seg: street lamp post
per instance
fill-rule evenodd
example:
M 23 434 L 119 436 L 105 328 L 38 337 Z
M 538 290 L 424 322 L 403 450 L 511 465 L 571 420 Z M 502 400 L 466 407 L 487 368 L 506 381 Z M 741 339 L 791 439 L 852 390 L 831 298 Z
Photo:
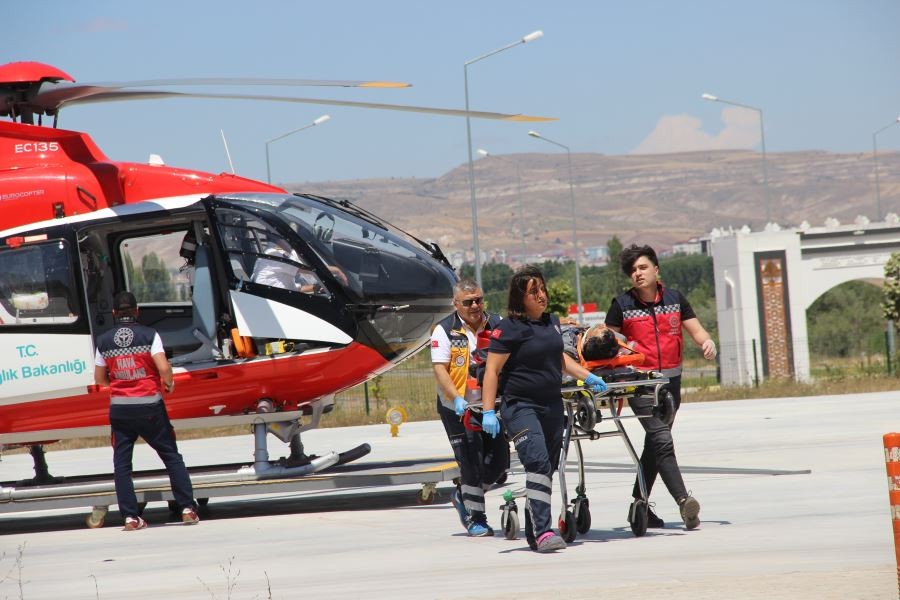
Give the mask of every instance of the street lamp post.
M 577 234 L 576 215 L 573 173 L 571 159 L 571 152 L 569 147 L 561 143 L 552 140 L 541 135 L 535 131 L 529 131 L 528 135 L 560 147 L 564 149 L 567 153 L 572 220 L 572 231 L 575 259 L 576 298 L 578 317 L 578 321 L 583 324 L 583 309 L 580 272 L 580 253 Z
M 268 140 L 265 143 L 266 155 L 267 183 L 271 183 L 270 158 L 269 145 L 273 142 L 284 138 L 293 134 L 323 123 L 331 119 L 330 115 L 325 114 L 319 117 L 312 122 L 302 127 L 293 130 Z
M 881 132 L 895 125 L 900 121 L 900 116 L 896 120 L 876 131 L 872 134 L 873 150 L 873 158 L 875 170 L 876 203 L 878 221 L 881 221 L 882 217 L 881 201 L 880 196 L 880 189 L 879 174 L 877 156 L 877 145 L 876 136 Z
M 771 220 L 770 196 L 767 173 L 766 149 L 764 129 L 763 112 L 761 108 L 723 99 L 707 93 L 703 93 L 701 98 L 708 101 L 724 103 L 756 111 L 759 116 L 761 139 L 761 148 L 765 198 L 766 218 L 767 225 Z
M 537 30 L 508 45 L 470 60 L 464 63 L 464 84 L 466 119 L 469 182 L 472 217 L 473 241 L 475 256 L 475 275 L 477 284 L 482 287 L 480 256 L 480 249 L 478 236 L 477 207 L 474 179 L 474 169 L 469 108 L 468 77 L 468 66 L 474 63 L 521 44 L 533 41 L 543 36 L 542 30 Z
M 493 155 L 486 150 L 478 148 L 477 153 L 485 157 L 491 156 L 514 164 L 516 169 L 517 193 L 517 200 L 519 217 L 521 249 L 522 261 L 525 262 L 526 251 L 524 218 L 522 204 L 522 192 L 520 168 L 520 161 Z

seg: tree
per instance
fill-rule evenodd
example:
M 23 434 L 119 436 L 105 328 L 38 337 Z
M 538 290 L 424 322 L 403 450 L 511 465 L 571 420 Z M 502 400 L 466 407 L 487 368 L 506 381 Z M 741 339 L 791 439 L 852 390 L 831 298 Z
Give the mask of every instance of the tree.
M 813 354 L 842 357 L 857 356 L 863 352 L 876 353 L 882 348 L 883 340 L 882 335 L 883 321 L 874 307 L 878 305 L 881 293 L 874 285 L 860 281 L 850 281 L 834 287 L 816 300 L 807 311 L 808 329 L 810 348 Z
M 884 268 L 885 275 L 883 292 L 882 311 L 885 319 L 894 321 L 895 322 L 900 321 L 900 252 L 895 252 L 890 257 Z
M 569 307 L 575 300 L 575 294 L 571 285 L 566 280 L 555 280 L 547 283 L 548 303 L 548 311 L 559 316 L 567 316 Z
M 139 302 L 170 301 L 176 297 L 171 276 L 168 269 L 164 263 L 155 252 L 151 252 L 143 257 L 141 264 L 141 270 L 146 287 L 145 292 L 142 298 L 136 296 Z
M 623 245 L 620 239 L 614 234 L 607 243 L 607 247 L 609 254 L 609 261 L 606 267 L 605 278 L 605 292 L 612 297 L 619 295 L 630 287 L 630 279 L 621 271 L 621 257 Z
M 660 278 L 665 286 L 682 291 L 686 296 L 695 289 L 704 286 L 711 291 L 714 287 L 714 277 L 712 256 L 699 255 L 678 255 L 660 260 Z
M 487 263 L 482 266 L 482 289 L 485 299 L 485 309 L 497 313 L 505 312 L 508 299 L 508 290 L 513 271 L 508 265 L 500 263 Z M 470 264 L 464 264 L 459 270 L 459 279 L 475 279 L 474 266 Z
M 146 292 L 146 288 L 142 272 L 139 270 L 135 269 L 130 253 L 125 253 L 124 258 L 124 263 L 126 274 L 126 281 L 129 289 L 135 296 L 138 302 L 142 301 Z

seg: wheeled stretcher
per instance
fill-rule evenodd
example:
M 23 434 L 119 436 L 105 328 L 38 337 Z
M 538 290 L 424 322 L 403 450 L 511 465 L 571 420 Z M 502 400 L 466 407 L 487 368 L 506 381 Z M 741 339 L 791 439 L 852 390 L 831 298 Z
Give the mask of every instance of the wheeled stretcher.
M 664 387 L 670 381 L 660 373 L 636 368 L 645 358 L 624 346 L 621 355 L 611 359 L 598 361 L 587 361 L 578 353 L 581 364 L 606 381 L 608 389 L 602 393 L 596 393 L 577 385 L 571 378 L 564 382 L 561 390 L 566 419 L 558 470 L 562 507 L 558 523 L 560 534 L 566 542 L 574 541 L 578 533 L 585 534 L 591 528 L 591 517 L 585 479 L 584 456 L 581 445 L 582 440 L 595 440 L 608 437 L 621 437 L 634 466 L 641 497 L 634 500 L 629 508 L 628 519 L 635 536 L 644 536 L 648 525 L 648 494 L 638 455 L 622 423 L 623 419 L 642 418 L 635 414 L 622 415 L 622 410 L 626 401 L 630 404 L 637 399 L 652 399 L 652 415 L 670 424 L 675 413 L 672 396 Z M 504 495 L 504 503 L 501 507 L 501 525 L 506 539 L 515 539 L 518 535 L 519 523 L 516 499 L 523 496 L 523 492 L 508 490 Z M 575 488 L 575 496 L 570 502 L 566 480 L 566 469 L 570 445 L 574 440 L 577 462 L 578 482 Z

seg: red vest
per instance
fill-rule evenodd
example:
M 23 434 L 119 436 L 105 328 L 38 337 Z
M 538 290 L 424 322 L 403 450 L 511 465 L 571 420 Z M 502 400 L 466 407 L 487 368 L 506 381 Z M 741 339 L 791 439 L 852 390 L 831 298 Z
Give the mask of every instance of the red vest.
M 124 322 L 117 324 L 110 330 L 101 335 L 97 341 L 97 349 L 106 361 L 109 378 L 112 403 L 117 403 L 116 398 L 143 398 L 150 402 L 161 399 L 161 382 L 159 374 L 150 352 L 156 331 L 139 324 Z
M 641 368 L 663 371 L 665 375 L 674 376 L 681 373 L 683 345 L 680 294 L 664 288 L 660 283 L 658 300 L 651 304 L 646 304 L 637 297 L 633 289 L 615 298 L 623 312 L 622 334 L 635 343 L 635 350 L 645 355 L 646 359 Z

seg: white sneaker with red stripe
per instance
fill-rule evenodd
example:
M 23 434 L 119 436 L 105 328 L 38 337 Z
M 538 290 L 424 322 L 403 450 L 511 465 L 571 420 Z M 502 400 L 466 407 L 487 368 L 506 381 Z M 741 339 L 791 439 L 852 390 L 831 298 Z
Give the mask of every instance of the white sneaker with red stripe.
M 124 531 L 132 531 L 144 529 L 148 527 L 147 523 L 142 517 L 138 516 L 136 517 L 127 517 L 125 520 Z
M 191 525 L 199 523 L 200 520 L 196 512 L 193 508 L 184 508 L 182 512 L 182 522 L 187 525 Z

